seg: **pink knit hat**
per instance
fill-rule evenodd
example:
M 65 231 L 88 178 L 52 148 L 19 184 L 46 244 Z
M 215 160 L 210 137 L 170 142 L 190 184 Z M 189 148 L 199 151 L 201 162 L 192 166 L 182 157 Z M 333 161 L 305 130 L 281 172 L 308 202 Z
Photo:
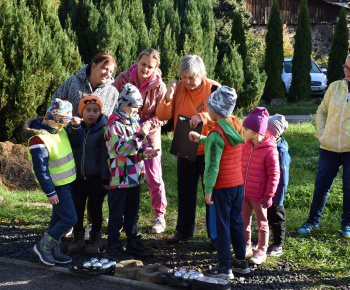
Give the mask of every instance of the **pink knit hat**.
M 243 122 L 242 126 L 255 132 L 261 135 L 265 135 L 266 130 L 268 124 L 269 114 L 266 108 L 262 107 L 255 107 L 257 108 L 253 109 Z

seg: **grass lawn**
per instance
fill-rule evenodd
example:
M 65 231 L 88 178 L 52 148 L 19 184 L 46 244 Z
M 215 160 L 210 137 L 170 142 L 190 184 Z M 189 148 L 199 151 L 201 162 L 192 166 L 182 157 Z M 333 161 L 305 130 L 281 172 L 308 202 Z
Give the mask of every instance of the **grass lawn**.
M 318 97 L 313 97 L 315 98 L 311 98 L 311 100 L 307 101 L 303 101 L 296 103 L 290 103 L 292 104 L 287 103 L 284 105 L 279 107 L 275 107 L 268 105 L 264 105 L 267 109 L 270 115 L 273 115 L 277 113 L 284 115 L 310 115 L 315 114 L 320 103 Z
M 318 160 L 319 144 L 314 135 L 316 131 L 314 123 L 302 123 L 300 124 L 291 124 L 284 135 L 290 146 L 289 150 L 292 160 L 290 172 L 290 181 L 285 201 L 287 224 L 287 232 L 283 255 L 279 258 L 269 258 L 266 267 L 274 265 L 281 259 L 297 264 L 300 269 L 311 269 L 326 276 L 332 274 L 338 277 L 350 277 L 350 267 L 348 263 L 350 255 L 348 248 L 350 240 L 341 237 L 342 192 L 341 171 L 336 179 L 330 193 L 323 217 L 320 224 L 320 229 L 314 231 L 308 235 L 302 235 L 297 232 L 298 228 L 305 222 L 308 214 L 313 192 L 313 188 Z M 4 197 L 4 205 L 0 206 L 0 222 L 16 222 L 35 231 L 43 231 L 47 226 L 51 211 L 47 204 L 47 200 L 42 192 L 9 192 L 0 187 L 0 195 Z M 160 238 L 169 238 L 173 233 L 177 220 L 176 165 L 176 159 L 169 153 L 171 144 L 172 134 L 162 135 L 163 149 L 162 161 L 163 165 L 163 175 L 166 187 L 168 203 L 166 218 L 167 224 L 167 230 Z M 143 186 L 142 190 L 140 218 L 139 224 L 140 232 L 147 237 L 151 237 L 150 230 L 154 217 L 147 186 Z M 195 234 L 196 238 L 206 238 L 204 197 L 199 193 L 198 198 L 197 216 Z M 108 218 L 108 208 L 105 201 L 104 216 Z M 256 225 L 253 229 L 253 237 L 257 236 Z

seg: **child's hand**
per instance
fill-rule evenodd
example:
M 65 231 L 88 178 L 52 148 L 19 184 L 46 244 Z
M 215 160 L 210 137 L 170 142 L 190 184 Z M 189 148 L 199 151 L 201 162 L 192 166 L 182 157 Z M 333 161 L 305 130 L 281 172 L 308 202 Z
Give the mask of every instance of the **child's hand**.
M 205 202 L 209 205 L 215 204 L 214 203 L 211 199 L 212 198 L 212 194 L 209 194 L 205 193 Z
M 202 122 L 202 120 L 199 114 L 192 116 L 191 120 L 190 121 L 190 126 L 191 128 L 195 128 L 199 125 L 198 124 Z
M 272 197 L 270 196 L 265 195 L 263 198 L 261 203 L 263 208 L 268 208 L 272 206 Z
M 82 118 L 76 117 L 77 116 L 73 117 L 72 122 L 71 120 L 72 125 L 76 126 L 80 124 L 82 120 Z
M 152 150 L 146 153 L 145 154 L 146 158 L 152 158 L 157 156 L 159 151 L 161 150 L 159 149 L 152 149 Z
M 189 133 L 189 137 L 190 141 L 195 142 L 197 142 L 198 143 L 200 138 L 200 134 L 194 131 L 192 131 Z
M 49 203 L 52 204 L 58 204 L 59 202 L 59 200 L 57 194 L 54 195 L 50 197 L 48 197 Z

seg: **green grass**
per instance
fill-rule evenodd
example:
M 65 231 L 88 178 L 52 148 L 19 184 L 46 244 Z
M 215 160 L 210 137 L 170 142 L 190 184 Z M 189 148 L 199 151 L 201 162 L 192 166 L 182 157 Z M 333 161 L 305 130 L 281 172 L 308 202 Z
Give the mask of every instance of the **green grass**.
M 304 101 L 292 104 L 287 103 L 284 105 L 279 107 L 275 107 L 268 105 L 264 105 L 267 109 L 270 115 L 273 115 L 277 113 L 284 115 L 311 115 L 315 114 L 319 105 L 319 103 L 318 98 L 313 98 L 309 101 Z
M 281 259 L 288 260 L 302 269 L 310 269 L 323 275 L 333 275 L 337 277 L 348 278 L 350 284 L 350 268 L 349 264 L 350 252 L 348 251 L 350 240 L 342 238 L 341 233 L 342 196 L 342 183 L 341 179 L 342 171 L 338 175 L 331 190 L 328 200 L 320 225 L 320 229 L 314 231 L 308 235 L 301 235 L 297 231 L 306 220 L 312 199 L 314 182 L 317 168 L 319 149 L 319 143 L 315 137 L 316 127 L 314 123 L 302 123 L 300 124 L 291 124 L 284 135 L 289 144 L 289 150 L 292 160 L 290 171 L 290 180 L 285 202 L 287 225 L 285 248 L 282 258 L 269 258 L 265 267 L 272 267 Z M 0 222 L 16 221 L 23 226 L 35 230 L 46 230 L 51 210 L 42 204 L 46 202 L 46 198 L 41 191 L 29 192 L 10 192 L 0 187 L 0 195 L 4 197 L 5 204 L 0 207 Z M 174 156 L 169 153 L 173 134 L 170 133 L 162 136 L 163 148 L 162 162 L 163 166 L 163 176 L 166 187 L 168 204 L 166 217 L 167 229 L 165 233 L 159 236 L 160 239 L 170 237 L 174 231 L 177 219 L 177 201 L 176 160 Z M 140 231 L 146 238 L 155 239 L 154 235 L 149 234 L 154 215 L 147 186 L 145 184 L 142 188 L 140 218 L 139 225 Z M 204 197 L 198 193 L 197 218 L 196 222 L 195 237 L 199 239 L 206 239 Z M 105 200 L 104 217 L 108 217 L 108 207 Z M 253 237 L 257 236 L 255 222 L 253 222 Z

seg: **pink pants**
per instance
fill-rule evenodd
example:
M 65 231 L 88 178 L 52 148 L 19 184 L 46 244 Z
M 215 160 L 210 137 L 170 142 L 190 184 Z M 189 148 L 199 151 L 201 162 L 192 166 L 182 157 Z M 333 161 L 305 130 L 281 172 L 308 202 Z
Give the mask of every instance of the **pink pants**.
M 167 202 L 163 179 L 162 180 L 162 175 L 161 156 L 158 156 L 151 158 L 144 161 L 147 180 L 150 192 L 151 198 L 151 203 L 155 213 L 155 219 L 160 218 L 164 218 L 164 214 L 166 213 Z
M 244 231 L 246 242 L 246 248 L 251 247 L 251 231 L 252 213 L 253 209 L 255 212 L 256 218 L 259 234 L 258 247 L 261 251 L 266 252 L 267 250 L 269 238 L 269 229 L 267 217 L 267 209 L 262 208 L 261 201 L 254 200 L 246 198 L 243 198 L 242 214 Z

